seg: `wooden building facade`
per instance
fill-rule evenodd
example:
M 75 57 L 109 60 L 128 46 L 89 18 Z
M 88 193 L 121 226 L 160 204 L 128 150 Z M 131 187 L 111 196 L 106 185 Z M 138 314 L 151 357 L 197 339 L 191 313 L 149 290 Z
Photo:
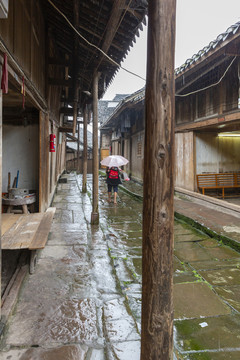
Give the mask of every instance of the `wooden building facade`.
M 45 24 L 40 1 L 9 1 L 8 18 L 0 20 L 0 29 L 1 39 L 0 43 L 1 57 L 1 65 L 7 60 L 8 82 L 8 91 L 2 94 L 2 130 L 3 134 L 2 147 L 2 192 L 7 192 L 8 186 L 12 187 L 14 178 L 19 170 L 19 181 L 18 186 L 35 192 L 38 198 L 36 211 L 45 211 L 50 204 L 57 180 L 65 166 L 64 156 L 65 152 L 65 141 L 59 136 L 59 112 L 60 88 L 50 88 L 46 97 L 46 74 L 47 68 L 45 57 L 48 45 L 49 52 L 53 51 L 53 44 L 46 44 Z M 56 150 L 53 154 L 49 152 L 49 134 L 53 133 L 56 137 Z M 53 74 L 57 69 L 52 69 Z
M 130 174 L 131 178 L 141 182 L 143 178 L 144 141 L 145 126 L 144 105 L 145 89 L 143 88 L 127 97 L 122 100 L 110 117 L 100 128 L 101 146 L 101 152 L 109 149 L 111 154 L 119 154 L 127 158 L 130 162 L 123 168 Z
M 216 40 L 212 42 L 175 71 L 175 84 L 176 88 L 175 101 L 175 187 L 198 192 L 196 174 L 213 173 L 231 173 L 240 171 L 240 43 L 240 24 L 239 22 L 227 29 L 225 33 L 219 35 Z M 120 154 L 126 156 L 130 161 L 126 170 L 131 174 L 133 178 L 142 181 L 143 177 L 143 168 L 142 163 L 143 155 L 142 148 L 144 144 L 144 88 L 124 100 L 116 109 L 112 116 L 101 126 L 102 138 L 109 139 L 103 143 L 112 147 L 113 154 Z M 122 131 L 126 120 L 130 118 L 130 126 L 126 132 Z M 141 100 L 137 97 L 141 93 Z
M 193 191 L 197 191 L 196 174 L 211 173 L 227 173 L 240 171 L 240 80 L 240 24 L 239 22 L 229 28 L 214 41 L 191 58 L 181 67 L 176 70 L 176 107 L 175 130 L 176 164 L 176 186 Z
M 54 0 L 0 0 L 0 54 L 1 76 L 0 107 L 0 185 L 4 194 L 13 186 L 16 176 L 19 188 L 28 190 L 36 194 L 35 212 L 43 213 L 50 207 L 58 179 L 66 168 L 66 134 L 71 134 L 75 142 L 80 142 L 76 135 L 78 122 L 84 123 L 83 154 L 85 176 L 87 172 L 87 125 L 92 117 L 97 121 L 96 100 L 102 97 L 119 67 L 120 62 L 125 58 L 142 28 L 142 22 L 146 23 L 147 4 L 145 0 L 135 0 L 130 2 L 123 0 L 104 0 L 100 2 L 93 0 L 72 0 L 68 1 Z M 94 182 L 98 185 L 98 153 L 98 141 L 94 141 L 94 151 L 92 165 Z M 94 187 L 94 204 L 97 209 L 98 194 Z M 7 4 L 2 15 L 2 3 Z M 98 134 L 95 128 L 94 136 Z M 2 287 L 2 294 L 6 290 Z

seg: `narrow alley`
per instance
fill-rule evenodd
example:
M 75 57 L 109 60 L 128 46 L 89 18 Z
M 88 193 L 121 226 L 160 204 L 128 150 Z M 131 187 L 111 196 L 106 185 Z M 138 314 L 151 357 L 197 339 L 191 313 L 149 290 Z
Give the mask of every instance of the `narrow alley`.
M 92 178 L 88 175 L 88 193 L 82 194 L 82 176 L 72 173 L 61 176 L 66 179 L 66 183 L 59 183 L 52 206 L 57 207 L 47 246 L 39 254 L 38 262 L 35 273 L 26 278 L 16 307 L 10 320 L 7 331 L 2 341 L 0 360 L 31 360 L 35 359 L 56 360 L 140 360 L 141 294 L 141 252 L 142 202 L 122 191 L 119 192 L 118 204 L 108 203 L 106 184 L 104 178 L 99 178 L 99 204 L 100 226 L 90 226 Z M 240 253 L 183 223 L 175 221 L 174 290 L 175 326 L 175 359 L 240 359 L 239 339 L 240 317 L 240 279 L 239 275 Z M 137 183 L 133 190 L 137 191 Z

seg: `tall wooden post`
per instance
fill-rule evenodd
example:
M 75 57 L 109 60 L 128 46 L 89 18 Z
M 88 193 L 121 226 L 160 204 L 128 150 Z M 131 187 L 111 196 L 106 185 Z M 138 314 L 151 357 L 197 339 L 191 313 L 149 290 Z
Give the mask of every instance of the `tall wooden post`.
M 174 215 L 173 205 L 174 185 L 173 179 L 174 139 L 174 110 L 175 106 L 174 65 L 175 39 L 175 24 L 176 0 L 149 0 L 148 42 L 147 73 L 145 104 L 146 125 L 145 132 L 144 173 L 143 227 L 143 272 L 142 279 L 143 283 L 142 296 L 142 323 L 141 360 L 151 360 L 155 359 L 168 360 L 173 358 L 173 283 L 172 279 L 173 273 L 173 237 Z
M 238 59 L 238 74 L 239 84 L 238 99 L 238 109 L 240 109 L 240 59 Z
M 77 173 L 81 172 L 80 171 L 80 124 L 78 122 L 78 135 L 77 150 Z
M 93 184 L 92 189 L 93 187 L 92 209 L 91 220 L 91 224 L 98 224 L 99 222 L 98 201 L 98 184 L 99 166 L 98 145 L 98 82 L 99 74 L 96 70 L 94 73 L 93 84 Z
M 87 131 L 88 113 L 88 109 L 86 105 L 84 110 L 83 117 L 83 144 L 84 142 L 83 149 L 83 177 L 82 188 L 82 192 L 85 193 L 87 192 Z
M 73 51 L 74 55 L 74 64 L 73 69 L 74 67 L 74 72 L 73 76 L 74 76 L 73 80 L 74 84 L 74 93 L 73 112 L 73 136 L 75 136 L 76 129 L 77 125 L 77 121 L 78 101 L 79 93 L 78 74 L 78 44 L 79 40 L 78 36 L 75 32 L 74 35 L 74 47 Z M 78 0 L 74 0 L 74 23 L 75 27 L 78 27 L 79 21 L 79 2 Z
M 0 188 L 2 193 L 2 98 L 3 98 L 2 94 L 2 90 L 0 90 Z M 0 287 L 1 289 L 2 279 L 2 241 L 0 243 Z M 2 200 L 0 203 L 0 224 L 1 222 L 2 204 Z M 1 308 L 0 310 L 0 320 L 1 318 Z M 2 326 L 0 326 L 0 334 L 1 332 Z M 1 236 L 1 228 L 0 230 L 0 238 Z

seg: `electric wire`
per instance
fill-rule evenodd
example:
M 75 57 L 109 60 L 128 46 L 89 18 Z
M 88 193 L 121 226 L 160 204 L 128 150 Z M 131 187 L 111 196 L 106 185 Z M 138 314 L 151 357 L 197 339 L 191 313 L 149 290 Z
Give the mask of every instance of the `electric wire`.
M 114 60 L 109 56 L 101 49 L 97 46 L 88 41 L 72 24 L 66 16 L 67 15 L 63 14 L 51 0 L 48 0 L 48 1 L 55 9 L 67 22 L 72 29 L 77 33 L 79 37 L 83 40 L 90 46 L 95 48 L 99 51 L 111 62 L 116 66 L 129 73 L 143 80 L 144 81 L 146 81 L 146 79 L 135 73 L 123 67 Z
M 215 83 L 203 88 L 197 90 L 186 94 L 175 94 L 175 97 L 186 97 L 193 94 L 200 92 L 204 90 L 206 90 L 219 84 L 223 79 L 227 73 L 229 69 L 235 60 L 236 58 L 236 56 L 235 56 L 229 65 L 220 79 Z
M 96 48 L 99 51 L 111 62 L 119 68 L 143 80 L 144 81 L 146 81 L 146 79 L 135 73 L 123 67 L 114 60 L 103 51 L 102 49 L 88 41 L 72 24 L 69 20 L 57 7 L 51 0 L 47 0 L 56 10 L 67 22 L 72 29 L 77 33 L 79 37 L 83 39 L 86 43 L 92 47 Z M 237 57 L 235 56 L 229 65 L 220 79 L 215 83 L 208 86 L 186 94 L 175 94 L 175 97 L 186 97 L 193 94 L 206 90 L 219 84 L 223 79 L 227 73 L 229 69 Z M 119 26 L 123 18 L 120 21 L 118 26 Z M 128 5 L 129 6 L 131 1 L 130 1 Z M 127 9 L 124 14 L 125 15 Z

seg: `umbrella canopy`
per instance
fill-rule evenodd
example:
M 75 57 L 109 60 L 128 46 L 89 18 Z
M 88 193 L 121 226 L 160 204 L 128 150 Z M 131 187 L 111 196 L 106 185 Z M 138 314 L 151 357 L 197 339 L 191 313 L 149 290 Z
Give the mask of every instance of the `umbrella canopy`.
M 122 156 L 118 155 L 111 155 L 105 158 L 100 162 L 102 166 L 103 165 L 109 167 L 117 167 L 125 165 L 129 162 L 127 159 Z

